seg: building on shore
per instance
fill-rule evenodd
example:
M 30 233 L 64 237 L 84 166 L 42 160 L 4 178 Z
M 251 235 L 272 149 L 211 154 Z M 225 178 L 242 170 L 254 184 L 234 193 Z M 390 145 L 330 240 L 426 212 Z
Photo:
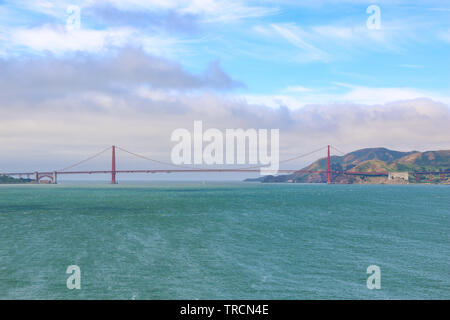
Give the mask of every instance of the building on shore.
M 409 176 L 408 172 L 389 172 L 388 175 L 388 183 L 408 183 L 409 181 Z

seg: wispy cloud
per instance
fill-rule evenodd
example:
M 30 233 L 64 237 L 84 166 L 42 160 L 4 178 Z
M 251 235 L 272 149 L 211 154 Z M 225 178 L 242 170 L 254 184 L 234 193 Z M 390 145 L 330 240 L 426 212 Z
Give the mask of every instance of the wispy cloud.
M 292 110 L 296 110 L 301 109 L 308 105 L 315 104 L 349 104 L 381 105 L 395 101 L 412 100 L 422 98 L 430 98 L 443 103 L 450 105 L 450 93 L 446 94 L 416 88 L 398 87 L 371 87 L 338 82 L 332 82 L 330 87 L 311 90 L 300 86 L 299 90 L 295 90 L 296 86 L 287 87 L 294 90 L 282 89 L 279 93 L 271 94 L 247 94 L 243 96 L 249 103 L 262 104 L 276 109 L 282 106 Z
M 18 47 L 23 51 L 33 51 L 39 53 L 50 52 L 54 54 L 62 54 L 80 51 L 81 52 L 100 53 L 111 48 L 133 46 L 140 47 L 151 54 L 169 57 L 173 57 L 180 55 L 186 51 L 186 44 L 193 40 L 182 40 L 165 35 L 149 35 L 140 31 L 140 30 L 128 27 L 121 27 L 102 30 L 89 29 L 79 28 L 81 29 L 68 30 L 64 25 L 49 25 L 45 25 L 33 28 L 19 28 L 7 30 L 0 33 L 0 42 L 3 41 L 12 54 Z
M 262 25 L 261 24 L 253 26 L 251 30 L 257 35 L 271 41 L 272 45 L 271 51 L 280 50 L 286 50 L 284 46 L 280 46 L 277 38 L 281 37 L 299 50 L 292 52 L 290 59 L 299 62 L 331 62 L 348 59 L 349 56 L 360 55 L 363 53 L 369 54 L 375 52 L 380 52 L 384 53 L 387 51 L 394 53 L 405 52 L 406 48 L 419 40 L 411 30 L 405 27 L 412 24 L 408 21 L 398 21 L 384 22 L 380 30 L 369 30 L 364 23 L 355 24 L 354 22 L 342 21 L 337 21 L 329 24 L 316 24 L 300 25 L 296 23 L 281 23 Z
M 77 5 L 83 10 L 102 9 L 109 8 L 109 10 L 115 10 L 115 14 L 120 16 L 121 19 L 128 19 L 131 24 L 133 23 L 132 19 L 136 17 L 135 13 L 154 14 L 159 12 L 163 14 L 170 12 L 180 16 L 189 15 L 198 17 L 205 22 L 227 22 L 244 19 L 262 17 L 274 14 L 279 11 L 277 5 L 263 5 L 253 4 L 249 1 L 237 0 L 197 0 L 193 1 L 171 0 L 162 1 L 158 0 L 137 1 L 135 0 L 111 0 L 107 1 L 101 0 L 80 0 L 76 1 L 70 0 L 64 0 L 55 2 L 45 1 L 27 1 L 17 0 L 14 4 L 27 10 L 45 14 L 51 16 L 61 16 L 69 5 Z
M 303 39 L 304 31 L 300 28 L 294 24 L 271 24 L 271 27 L 278 32 L 279 36 L 280 35 L 292 44 L 301 50 L 301 53 L 298 57 L 298 59 L 308 61 L 325 61 L 329 60 L 329 55 L 323 51 L 319 49 L 307 42 Z
M 382 103 L 386 103 L 390 101 L 397 101 L 404 100 L 421 98 L 426 97 L 431 95 L 429 94 L 417 89 L 409 88 L 383 87 L 366 87 L 357 85 L 342 83 L 335 83 L 336 85 L 350 89 L 347 93 L 340 95 L 339 99 L 342 101 L 351 101 L 355 103 L 376 104 Z
M 79 29 L 68 32 L 64 26 L 59 26 L 43 25 L 45 26 L 28 29 L 21 28 L 21 29 L 12 30 L 10 38 L 10 44 L 26 47 L 38 51 L 48 51 L 58 53 L 69 51 L 79 51 L 96 52 L 111 46 L 120 46 L 126 44 L 127 40 L 132 36 L 133 32 L 130 28 L 107 30 L 91 30 Z

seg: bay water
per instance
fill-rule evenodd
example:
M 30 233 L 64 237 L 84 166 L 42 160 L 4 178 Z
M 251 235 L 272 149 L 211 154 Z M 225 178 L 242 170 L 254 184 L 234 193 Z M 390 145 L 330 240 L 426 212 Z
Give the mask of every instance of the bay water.
M 228 182 L 121 182 L 118 186 L 101 183 L 66 182 L 58 185 L 0 185 L 0 299 L 450 299 L 450 187 L 442 185 L 335 185 L 313 184 L 271 184 Z M 81 271 L 81 289 L 69 290 L 65 284 L 69 275 L 66 271 L 69 265 L 78 265 Z M 379 266 L 381 273 L 381 289 L 369 290 L 366 284 L 369 265 Z

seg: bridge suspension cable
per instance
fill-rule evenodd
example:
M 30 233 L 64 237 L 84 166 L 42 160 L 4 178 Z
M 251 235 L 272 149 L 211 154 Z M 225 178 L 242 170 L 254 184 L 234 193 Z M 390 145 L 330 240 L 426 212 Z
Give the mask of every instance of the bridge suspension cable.
M 116 146 L 116 148 L 132 155 L 143 159 L 161 164 L 182 168 L 191 169 L 196 168 L 193 166 L 187 166 L 179 165 L 150 158 L 127 150 L 118 146 Z M 320 148 L 307 153 L 298 155 L 290 158 L 279 161 L 279 163 L 283 163 L 291 161 L 305 157 L 315 153 L 322 150 L 326 148 L 326 146 Z M 257 165 L 259 166 L 244 167 L 236 168 L 236 170 L 244 170 L 261 168 L 266 166 L 268 165 Z
M 120 150 L 130 154 L 137 157 L 150 161 L 155 162 L 161 164 L 177 167 L 182 168 L 191 169 L 194 167 L 179 165 L 167 162 L 156 160 L 139 154 L 129 151 L 118 146 L 115 147 Z
M 325 146 L 307 153 L 298 155 L 287 159 L 281 160 L 280 159 L 279 163 L 284 163 L 298 159 L 308 156 L 324 149 L 328 147 Z M 246 167 L 240 168 L 236 168 L 239 170 L 255 169 L 264 167 L 269 165 L 260 165 L 258 166 Z
M 192 169 L 196 167 L 190 166 L 179 165 L 168 162 L 158 160 L 150 158 L 145 156 L 125 149 L 118 146 L 116 148 L 124 152 L 132 155 L 139 158 L 153 162 L 174 167 L 182 168 L 187 169 Z M 57 171 L 65 171 L 75 167 L 95 158 L 99 156 L 112 148 L 113 147 L 108 147 L 97 153 L 89 157 L 71 165 Z M 284 163 L 306 157 L 315 153 L 323 150 L 328 147 L 324 146 L 315 150 L 289 158 L 285 159 L 279 161 L 279 163 Z M 259 165 L 255 166 L 241 167 L 235 169 L 237 170 L 241 170 L 256 169 L 264 167 L 269 165 Z
M 299 155 L 294 157 L 279 161 L 279 163 L 283 163 L 298 159 L 308 156 L 322 150 L 327 148 L 327 146 L 325 146 L 320 148 L 304 154 Z
M 331 145 L 331 148 L 336 151 L 342 155 L 343 155 L 347 154 L 341 151 L 337 148 Z
M 94 155 L 87 158 L 74 164 L 59 170 L 57 171 L 65 171 L 72 168 L 77 166 L 88 161 L 93 159 L 99 156 L 105 152 L 111 149 L 113 147 L 109 147 L 99 152 Z

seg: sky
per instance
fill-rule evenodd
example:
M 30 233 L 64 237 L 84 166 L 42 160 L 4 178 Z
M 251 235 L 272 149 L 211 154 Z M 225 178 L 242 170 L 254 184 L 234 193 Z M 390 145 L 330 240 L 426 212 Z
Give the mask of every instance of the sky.
M 29 170 L 55 170 L 76 162 L 113 144 L 162 161 L 170 161 L 171 132 L 178 128 L 192 129 L 194 120 L 202 120 L 205 128 L 280 129 L 280 160 L 331 144 L 346 152 L 365 147 L 385 147 L 400 151 L 450 149 L 450 5 L 448 1 L 365 1 L 361 0 L 271 1 L 214 0 L 162 1 L 115 0 L 111 1 L 14 1 L 0 0 L 0 171 Z M 118 168 L 153 168 L 157 165 L 120 154 Z M 78 169 L 108 169 L 110 155 L 106 155 Z M 314 155 L 285 166 L 291 168 L 302 167 L 318 157 Z M 380 13 L 374 17 L 373 5 Z

